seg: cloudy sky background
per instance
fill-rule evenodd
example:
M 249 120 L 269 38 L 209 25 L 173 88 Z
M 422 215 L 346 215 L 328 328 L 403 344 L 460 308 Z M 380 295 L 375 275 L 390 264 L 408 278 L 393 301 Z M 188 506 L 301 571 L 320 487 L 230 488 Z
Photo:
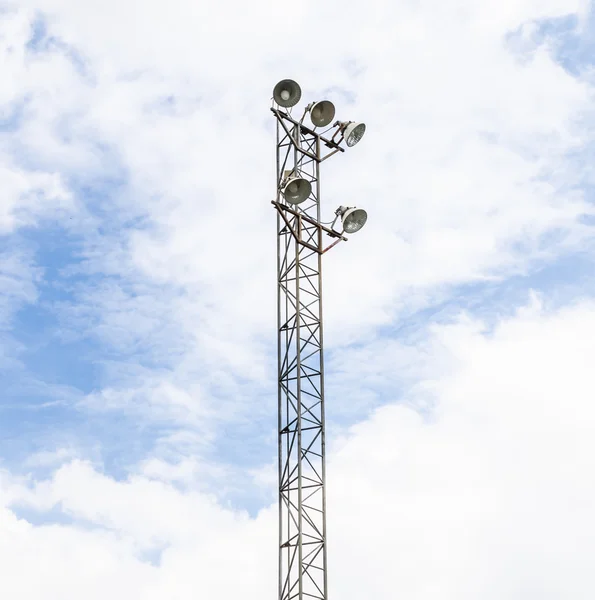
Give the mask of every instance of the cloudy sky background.
M 595 597 L 591 560 L 595 549 L 595 409 L 592 399 L 595 316 L 594 262 L 595 18 L 590 2 L 578 0 L 448 0 L 278 3 L 105 0 L 22 0 L 0 6 L 0 417 L 0 596 L 13 600 L 274 598 L 276 594 L 276 358 L 274 164 L 274 123 L 269 108 L 273 85 L 287 76 L 301 83 L 304 100 L 331 99 L 341 119 L 364 120 L 369 128 L 361 144 L 323 164 L 322 197 L 327 221 L 338 204 L 363 206 L 370 216 L 365 229 L 324 256 L 328 447 L 329 590 L 331 599 L 581 600 Z

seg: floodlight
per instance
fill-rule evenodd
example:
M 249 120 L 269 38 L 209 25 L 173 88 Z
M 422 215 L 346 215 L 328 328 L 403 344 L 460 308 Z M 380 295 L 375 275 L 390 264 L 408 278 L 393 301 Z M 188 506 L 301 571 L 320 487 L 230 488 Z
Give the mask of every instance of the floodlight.
M 364 135 L 366 127 L 364 123 L 348 122 L 339 123 L 344 138 L 348 147 L 352 147 L 358 143 Z
M 286 108 L 291 107 L 297 104 L 301 97 L 301 88 L 295 81 L 288 79 L 279 82 L 275 87 L 273 91 L 273 97 L 275 102 L 280 106 Z
M 354 233 L 360 230 L 365 224 L 367 220 L 367 214 L 365 210 L 354 207 L 348 207 L 340 206 L 337 210 L 335 214 L 341 218 L 344 233 Z
M 335 115 L 335 107 L 332 102 L 324 100 L 311 104 L 309 108 L 311 120 L 315 127 L 324 127 L 330 124 Z
M 312 189 L 311 183 L 307 180 L 302 178 L 291 178 L 285 185 L 283 189 L 283 195 L 287 203 L 292 204 L 299 204 L 306 200 L 310 196 Z

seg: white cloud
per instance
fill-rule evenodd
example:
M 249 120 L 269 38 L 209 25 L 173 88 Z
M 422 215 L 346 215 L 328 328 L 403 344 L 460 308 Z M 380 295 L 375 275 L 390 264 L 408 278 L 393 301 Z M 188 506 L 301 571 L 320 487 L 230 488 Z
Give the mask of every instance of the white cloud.
M 35 224 L 40 216 L 46 216 L 50 213 L 57 217 L 72 208 L 70 195 L 66 190 L 58 174 L 27 172 L 17 168 L 1 165 L 0 170 L 0 177 L 3 182 L 3 197 L 0 206 L 0 234 L 10 233 L 19 227 Z
M 569 183 L 581 178 L 580 169 L 563 157 L 568 150 L 579 151 L 591 132 L 577 128 L 575 121 L 590 105 L 590 88 L 561 69 L 543 48 L 533 49 L 530 61 L 518 61 L 501 41 L 506 28 L 493 30 L 477 15 L 467 22 L 435 13 L 429 4 L 404 15 L 398 22 L 418 29 L 416 36 L 394 36 L 383 24 L 371 39 L 371 29 L 388 18 L 382 11 L 361 24 L 361 35 L 349 49 L 342 40 L 328 56 L 326 69 L 308 71 L 314 52 L 295 58 L 288 69 L 303 73 L 313 97 L 335 82 L 359 93 L 353 106 L 340 109 L 368 117 L 369 127 L 365 141 L 351 152 L 325 164 L 325 202 L 365 204 L 371 216 L 365 232 L 325 256 L 326 344 L 341 345 L 363 337 L 370 329 L 428 305 L 444 294 L 445 286 L 525 271 L 535 259 L 550 258 L 584 243 L 590 231 L 576 223 L 583 213 L 592 212 L 579 191 L 565 191 Z M 264 67 L 231 86 L 223 86 L 227 66 L 238 51 L 226 46 L 219 72 L 202 66 L 182 80 L 184 55 L 172 71 L 159 75 L 159 64 L 172 50 L 159 42 L 165 33 L 150 30 L 154 46 L 145 57 L 114 29 L 111 48 L 93 42 L 95 33 L 79 38 L 88 22 L 67 28 L 76 11 L 70 11 L 55 28 L 90 57 L 88 67 L 98 78 L 83 121 L 107 146 L 114 149 L 131 176 L 129 194 L 106 199 L 116 223 L 120 209 L 147 215 L 151 227 L 109 238 L 90 255 L 89 271 L 119 273 L 141 284 L 131 292 L 118 281 L 79 296 L 78 325 L 117 349 L 147 348 L 163 361 L 172 349 L 178 379 L 202 364 L 204 378 L 215 365 L 242 377 L 265 383 L 274 293 L 270 293 L 274 270 L 273 212 L 266 191 L 272 182 L 272 165 L 262 159 L 272 148 L 271 124 L 265 101 L 277 76 Z M 266 45 L 250 36 L 235 41 L 252 51 L 254 64 Z M 561 5 L 540 6 L 534 18 L 558 15 Z M 543 235 L 561 229 L 562 243 L 544 244 Z M 153 108 L 168 95 L 175 101 L 168 111 Z M 346 77 L 353 69 L 344 58 L 358 54 L 352 82 Z M 186 44 L 191 40 L 185 26 L 175 34 Z M 151 67 L 147 61 L 156 47 L 162 56 Z M 143 14 L 143 27 L 154 27 L 150 18 Z M 173 293 L 144 284 L 147 279 Z
M 331 496 L 337 504 L 331 530 L 339 549 L 352 535 L 356 540 L 368 539 L 341 564 L 335 553 L 334 566 L 341 574 L 338 593 L 359 595 L 369 582 L 381 597 L 390 597 L 388 589 L 415 598 L 433 597 L 438 589 L 445 598 L 589 597 L 593 592 L 586 557 L 593 553 L 592 538 L 595 522 L 589 514 L 595 488 L 587 473 L 592 471 L 594 412 L 590 405 L 588 355 L 592 351 L 593 305 L 588 303 L 550 314 L 536 307 L 500 324 L 491 336 L 481 336 L 473 323 L 443 327 L 436 331 L 436 348 L 443 348 L 459 366 L 435 380 L 430 388 L 438 403 L 428 421 L 402 405 L 380 408 L 371 420 L 354 428 L 352 438 L 329 464 Z M 362 560 L 365 576 L 357 574 Z M 359 518 L 365 512 L 371 519 Z
M 438 590 L 443 598 L 589 598 L 594 592 L 590 574 L 595 524 L 591 511 L 595 487 L 589 475 L 593 470 L 595 413 L 591 406 L 589 357 L 595 350 L 595 305 L 585 302 L 553 312 L 534 302 L 485 335 L 483 324 L 467 319 L 437 328 L 423 345 L 434 377 L 425 380 L 436 404 L 433 412 L 424 417 L 413 408 L 394 404 L 379 408 L 370 419 L 353 427 L 330 456 L 328 493 L 330 580 L 332 594 L 357 599 L 367 590 L 382 600 L 401 595 L 421 599 L 434 598 Z M 241 591 L 247 599 L 274 592 L 276 523 L 274 507 L 249 520 L 244 513 L 225 509 L 204 493 L 182 491 L 136 474 L 119 483 L 78 460 L 60 467 L 50 480 L 34 484 L 4 476 L 0 483 L 4 505 L 46 511 L 56 507 L 80 525 L 32 526 L 16 519 L 5 509 L 1 559 L 11 576 L 0 583 L 0 591 L 20 599 L 41 598 L 38 585 L 44 583 L 44 598 L 73 598 L 89 585 L 91 596 L 110 589 L 114 598 L 125 598 L 133 585 L 138 586 L 134 597 L 152 599 L 158 592 L 182 599 L 213 592 L 219 584 L 222 599 Z M 15 574 L 31 569 L 29 550 L 35 547 L 34 576 L 20 583 Z M 63 573 L 75 553 L 79 567 L 60 579 L 50 574 Z M 149 552 L 162 551 L 161 558 L 153 567 L 146 563 Z M 122 590 L 111 587 L 116 578 Z M 414 388 L 410 400 L 417 401 Z
M 530 37 L 536 21 L 585 11 L 585 2 L 551 1 L 368 3 L 365 11 L 338 3 L 300 3 L 288 24 L 286 5 L 256 1 L 247 15 L 233 3 L 145 2 L 50 0 L 24 0 L 20 9 L 2 15 L 0 112 L 4 117 L 22 105 L 23 121 L 3 136 L 0 170 L 7 185 L 0 208 L 0 227 L 6 232 L 70 211 L 75 232 L 86 239 L 86 261 L 78 269 L 100 281 L 78 286 L 74 304 L 59 309 L 67 336 L 94 336 L 109 355 L 106 384 L 79 404 L 91 412 L 107 409 L 138 420 L 175 424 L 123 482 L 79 460 L 68 462 L 45 481 L 1 475 L 0 562 L 9 576 L 0 580 L 0 593 L 14 599 L 125 598 L 255 597 L 275 596 L 276 514 L 269 508 L 253 519 L 220 505 L 202 490 L 260 484 L 269 494 L 273 475 L 269 459 L 241 476 L 235 467 L 206 461 L 202 451 L 216 440 L 236 445 L 227 428 L 272 415 L 274 322 L 273 128 L 267 100 L 277 79 L 295 76 L 307 97 L 334 99 L 340 116 L 365 119 L 369 128 L 361 145 L 323 165 L 323 198 L 327 215 L 340 203 L 368 208 L 370 220 L 363 232 L 325 256 L 325 338 L 329 348 L 344 349 L 331 360 L 329 413 L 354 419 L 381 402 L 390 404 L 332 442 L 328 489 L 332 596 L 392 598 L 592 598 L 588 559 L 593 552 L 591 463 L 593 419 L 588 391 L 595 311 L 587 304 L 549 314 L 534 306 L 485 335 L 473 316 L 456 325 L 435 327 L 429 340 L 418 329 L 412 349 L 375 331 L 448 296 L 450 286 L 528 272 L 533 264 L 588 245 L 591 231 L 578 221 L 593 209 L 578 186 L 589 175 L 579 158 L 592 138 L 592 85 L 559 67 L 547 42 L 538 46 Z M 27 275 L 10 256 L 2 269 L 9 303 L 0 305 L 0 323 L 10 323 L 16 307 L 35 299 L 34 264 Z M 37 10 L 42 10 L 57 41 L 38 53 L 23 52 Z M 11 512 L 67 517 L 74 525 L 31 525 Z M 47 466 L 70 457 L 59 451 L 31 456 L 29 466 Z M 505 35 L 521 27 L 522 45 L 506 44 Z M 102 198 L 87 197 L 86 188 L 102 187 Z M 123 181 L 121 188 L 106 187 L 104 179 Z M 162 550 L 158 567 L 145 562 Z
M 70 460 L 79 456 L 79 452 L 74 448 L 68 448 L 62 447 L 52 451 L 46 450 L 37 452 L 28 456 L 25 462 L 25 467 L 56 467 Z
M 57 171 L 65 165 L 60 163 L 60 150 L 55 130 L 44 115 L 50 114 L 54 118 L 57 110 L 63 111 L 67 108 L 64 103 L 66 98 L 71 98 L 76 102 L 81 99 L 71 92 L 68 96 L 52 93 L 53 89 L 67 86 L 76 91 L 68 63 L 58 52 L 48 56 L 33 58 L 26 52 L 26 44 L 32 34 L 32 14 L 25 11 L 3 11 L 0 26 L 0 73 L 4 82 L 0 94 L 0 116 L 8 125 L 8 131 L 3 131 L 0 143 L 0 176 L 3 182 L 0 204 L 0 234 L 5 235 L 22 226 L 35 225 L 40 217 L 59 217 L 71 213 L 74 208 L 74 201 L 63 179 L 65 174 Z M 67 158 L 71 168 L 81 163 L 76 160 L 80 147 Z M 49 158 L 43 168 L 42 148 L 48 150 Z M 36 148 L 35 158 L 29 154 L 29 141 Z

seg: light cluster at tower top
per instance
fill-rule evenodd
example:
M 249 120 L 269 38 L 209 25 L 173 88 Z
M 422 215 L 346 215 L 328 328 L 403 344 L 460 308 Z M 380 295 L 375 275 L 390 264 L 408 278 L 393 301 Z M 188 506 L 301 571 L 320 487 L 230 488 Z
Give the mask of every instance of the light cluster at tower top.
M 307 105 L 299 122 L 290 117 L 288 113 L 279 110 L 279 108 L 290 109 L 298 103 L 302 96 L 301 88 L 297 82 L 291 79 L 283 79 L 273 89 L 273 101 L 276 107 L 272 109 L 278 118 L 288 119 L 296 132 L 295 139 L 293 134 L 290 136 L 297 149 L 319 162 L 338 151 L 345 151 L 340 145 L 344 140 L 347 147 L 351 147 L 357 144 L 362 138 L 367 126 L 363 123 L 351 121 L 335 121 L 331 128 L 335 130 L 330 140 L 317 133 L 316 128 L 329 126 L 334 120 L 336 110 L 334 104 L 328 100 L 312 102 Z M 286 170 L 284 175 L 279 181 L 279 192 L 286 204 L 296 208 L 310 198 L 313 190 L 311 181 L 301 173 L 299 161 L 295 160 L 294 169 Z M 367 212 L 361 208 L 340 206 L 335 213 L 332 229 L 337 219 L 341 219 L 342 233 L 354 233 L 362 228 L 367 220 Z M 298 148 L 300 136 L 296 133 L 303 130 L 307 131 L 333 150 L 329 155 L 323 158 L 319 155 L 313 156 L 302 148 Z M 308 113 L 314 129 L 304 127 L 303 122 Z M 290 130 L 286 129 L 288 136 Z M 334 139 L 339 136 L 338 140 Z
M 290 108 L 294 106 L 300 101 L 302 93 L 299 84 L 293 80 L 286 79 L 279 82 L 275 87 L 273 91 L 273 100 L 279 107 Z M 303 122 L 305 115 L 309 113 L 311 121 L 315 128 L 328 126 L 333 120 L 335 115 L 335 107 L 333 103 L 327 100 L 309 103 L 300 122 Z M 333 136 L 333 140 L 337 133 L 341 133 L 341 141 L 345 140 L 346 146 L 351 147 L 357 144 L 362 138 L 366 129 L 366 124 L 352 121 L 337 121 L 332 125 L 338 129 Z

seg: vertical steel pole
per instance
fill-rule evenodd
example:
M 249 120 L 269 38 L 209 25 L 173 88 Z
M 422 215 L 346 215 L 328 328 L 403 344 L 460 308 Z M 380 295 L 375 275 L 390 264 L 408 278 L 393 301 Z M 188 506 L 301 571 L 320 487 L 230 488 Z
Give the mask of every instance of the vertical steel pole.
M 327 600 L 326 553 L 324 414 L 321 284 L 321 263 L 322 241 L 320 223 L 319 173 L 320 153 L 320 138 L 311 129 L 303 128 L 285 113 L 277 112 L 277 201 L 281 207 L 277 213 L 278 255 L 278 304 L 279 508 L 279 600 Z M 310 197 L 295 208 L 297 213 L 281 212 L 284 205 L 289 208 L 280 192 L 287 166 L 292 164 L 294 176 L 307 179 L 313 185 Z
M 323 334 L 322 268 L 323 240 L 323 234 L 322 229 L 318 229 L 318 246 L 319 250 L 318 261 L 319 316 L 320 327 L 319 334 L 320 349 L 319 356 L 320 380 L 321 404 L 321 467 L 322 481 L 326 482 L 326 468 L 325 419 L 324 353 Z M 326 483 L 322 486 L 322 532 L 324 543 L 322 551 L 323 555 L 323 588 L 325 600 L 328 600 L 327 577 L 327 542 L 326 519 Z M 321 157 L 320 138 L 316 138 L 316 155 L 318 159 L 316 166 L 316 178 L 318 205 L 317 221 L 321 222 L 320 205 L 320 161 Z
M 277 334 L 278 350 L 278 380 L 280 383 L 281 377 L 281 350 L 282 346 L 281 317 L 281 284 L 280 280 L 281 266 L 281 237 L 280 233 L 281 225 L 281 217 L 278 211 L 276 215 L 277 229 L 277 287 Z M 282 557 L 283 551 L 282 547 L 283 539 L 283 505 L 281 492 L 279 492 L 278 500 L 279 504 L 279 560 L 278 565 L 279 581 L 278 598 L 281 599 L 282 593 Z M 279 149 L 280 137 L 280 125 L 278 120 L 276 120 L 276 167 L 277 187 L 276 199 L 279 203 L 280 197 L 279 187 L 280 157 Z M 281 385 L 278 385 L 278 431 L 280 432 L 282 428 L 282 404 L 283 398 Z M 282 478 L 282 437 L 279 433 L 278 438 L 278 478 L 280 483 Z
M 297 423 L 297 451 L 298 515 L 298 582 L 299 600 L 303 599 L 303 512 L 302 508 L 303 502 L 302 446 L 302 437 L 301 380 L 302 376 L 301 367 L 301 316 L 300 293 L 300 247 L 297 238 L 295 244 L 295 270 L 296 328 L 297 351 L 296 356 L 297 396 L 298 400 Z M 297 176 L 299 160 L 298 151 L 300 144 L 301 132 L 299 126 L 295 126 L 294 169 L 294 175 Z M 302 225 L 299 217 L 297 223 L 298 234 L 301 238 Z

